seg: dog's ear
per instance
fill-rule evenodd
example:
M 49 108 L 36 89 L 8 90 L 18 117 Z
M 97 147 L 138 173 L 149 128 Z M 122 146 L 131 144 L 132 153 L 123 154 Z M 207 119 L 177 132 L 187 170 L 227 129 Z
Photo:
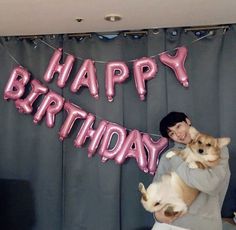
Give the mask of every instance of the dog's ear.
M 189 132 L 192 140 L 194 140 L 196 138 L 199 133 L 199 131 L 195 128 L 191 126 L 189 129 Z
M 217 141 L 218 144 L 220 148 L 221 148 L 228 145 L 230 143 L 231 139 L 226 137 L 222 137 L 224 138 L 218 138 Z
M 141 193 L 146 192 L 146 190 L 144 184 L 140 182 L 138 188 Z
M 147 192 L 144 185 L 142 185 L 144 184 L 140 182 L 139 184 L 139 188 L 138 186 L 140 193 L 141 191 L 142 197 L 142 199 L 145 201 L 147 201 Z

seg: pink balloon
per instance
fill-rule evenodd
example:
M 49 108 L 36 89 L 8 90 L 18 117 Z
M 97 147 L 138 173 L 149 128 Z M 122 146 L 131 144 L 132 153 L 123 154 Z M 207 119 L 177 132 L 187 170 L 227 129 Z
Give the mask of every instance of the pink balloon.
M 95 120 L 95 116 L 89 113 L 86 118 L 86 119 L 83 123 L 77 135 L 75 140 L 74 141 L 74 146 L 78 148 L 80 148 L 85 142 L 87 138 L 92 136 L 93 132 L 92 126 Z
M 184 87 L 188 87 L 189 85 L 188 78 L 184 65 L 187 54 L 187 48 L 183 46 L 178 48 L 177 47 L 177 51 L 174 57 L 166 53 L 162 53 L 159 57 L 161 62 L 170 67 L 175 73 L 177 79 Z
M 106 131 L 103 137 L 101 145 L 99 151 L 99 153 L 102 157 L 102 161 L 104 162 L 108 159 L 113 159 L 122 148 L 126 137 L 126 129 L 118 125 L 111 123 L 109 123 L 106 128 Z M 116 143 L 112 149 L 109 149 L 110 143 L 112 139 L 113 135 L 117 135 L 117 138 Z
M 85 86 L 89 88 L 90 92 L 91 95 L 96 99 L 98 99 L 98 85 L 96 73 L 96 69 L 92 60 L 88 59 L 86 59 L 83 63 L 78 72 L 71 86 L 71 91 L 75 93 L 76 92 L 80 89 L 81 86 Z
M 126 158 L 130 157 L 134 157 L 136 160 L 140 169 L 146 173 L 148 172 L 147 163 L 147 159 L 143 143 L 142 142 L 142 138 L 140 133 L 138 130 L 134 130 L 130 132 L 130 133 L 126 138 L 122 148 L 120 152 L 116 155 L 115 160 L 118 164 L 122 164 L 125 160 Z
M 56 73 L 60 74 L 58 76 L 57 85 L 58 87 L 63 88 L 68 79 L 70 73 L 75 59 L 72 55 L 68 55 L 66 59 L 64 64 L 61 64 L 59 63 L 62 56 L 62 48 L 58 48 L 54 53 L 50 61 L 46 71 L 44 75 L 44 79 L 46 82 L 50 82 L 53 78 L 53 77 Z
M 87 115 L 88 114 L 84 111 L 78 106 L 74 104 L 69 102 L 65 102 L 64 106 L 64 110 L 68 111 L 67 112 L 67 116 L 66 119 L 60 129 L 59 134 L 59 139 L 62 141 L 68 136 L 74 124 L 77 119 L 85 119 Z
M 6 85 L 4 91 L 4 100 L 13 99 L 11 100 L 16 100 L 22 97 L 25 91 L 25 85 L 29 82 L 30 78 L 30 74 L 27 70 L 20 66 L 14 68 Z
M 103 136 L 105 131 L 106 131 L 106 129 L 108 122 L 104 120 L 102 120 L 99 124 L 97 129 L 93 131 L 91 130 L 90 129 L 89 133 L 91 136 L 91 141 L 88 147 L 88 157 L 92 157 L 96 151 L 101 140 Z
M 157 64 L 156 64 L 154 59 L 144 57 L 135 61 L 133 66 L 134 76 L 136 88 L 140 97 L 141 100 L 144 100 L 145 98 L 146 91 L 145 86 L 145 81 L 154 78 L 157 72 Z
M 125 81 L 129 76 L 129 70 L 127 66 L 124 62 L 108 62 L 106 66 L 106 79 L 105 83 L 106 91 L 106 95 L 108 99 L 109 102 L 113 101 L 113 98 L 115 94 L 115 88 L 114 90 L 115 83 L 121 83 Z
M 48 88 L 41 84 L 40 81 L 36 80 L 32 80 L 31 82 L 31 86 L 32 90 L 31 91 L 25 99 L 17 99 L 15 102 L 16 108 L 20 111 L 18 112 L 29 114 L 33 111 L 33 107 L 32 106 L 35 101 L 40 95 L 45 94 L 47 93 L 48 89 Z
M 153 141 L 148 134 L 144 134 L 142 138 L 142 140 L 146 149 L 148 153 L 148 167 L 149 173 L 153 175 L 156 171 L 157 165 L 159 162 L 158 158 L 161 153 L 168 145 L 168 140 L 169 139 L 162 137 L 156 141 Z
M 54 126 L 55 120 L 55 115 L 61 111 L 63 107 L 64 102 L 64 98 L 62 97 L 58 94 L 52 91 L 49 91 L 45 96 L 43 100 L 37 110 L 37 111 L 34 116 L 33 122 L 36 124 L 40 121 L 45 114 L 46 114 L 46 121 L 47 127 L 51 128 Z

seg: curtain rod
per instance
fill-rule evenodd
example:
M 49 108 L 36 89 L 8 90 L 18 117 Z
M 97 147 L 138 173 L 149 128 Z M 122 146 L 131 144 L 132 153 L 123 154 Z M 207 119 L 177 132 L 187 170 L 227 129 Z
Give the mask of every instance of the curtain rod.
M 92 33 L 74 33 L 72 34 L 68 34 L 68 37 L 90 37 L 88 38 L 92 37 Z
M 231 27 L 228 25 L 213 25 L 211 26 L 202 26 L 188 27 L 184 28 L 184 30 L 185 32 L 192 31 L 213 30 L 222 29 L 225 31 L 229 29 Z M 120 31 L 121 34 L 122 32 L 124 36 L 133 35 L 146 35 L 148 34 L 148 30 L 136 30 L 134 31 Z M 69 38 L 70 37 L 87 37 L 91 38 L 93 33 L 73 33 L 71 34 L 67 34 Z M 43 35 L 25 35 L 21 36 L 18 36 L 19 39 L 38 39 L 43 38 Z M 154 29 L 158 31 L 158 29 L 156 28 Z
M 184 28 L 185 33 L 186 32 L 190 31 L 194 31 L 209 30 L 223 29 L 226 30 L 230 28 L 230 26 L 228 25 L 214 25 L 210 26 L 202 26 L 190 27 Z

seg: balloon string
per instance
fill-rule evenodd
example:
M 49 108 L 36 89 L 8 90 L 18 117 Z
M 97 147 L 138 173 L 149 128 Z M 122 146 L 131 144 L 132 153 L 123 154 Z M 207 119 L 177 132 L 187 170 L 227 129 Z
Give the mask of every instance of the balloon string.
M 187 44 L 183 44 L 179 46 L 179 47 L 182 46 L 190 46 L 190 45 L 203 39 L 213 35 L 212 31 L 210 31 L 210 32 L 203 36 L 199 38 L 195 39 L 189 43 Z M 177 47 L 176 48 L 167 50 L 157 54 L 149 56 L 151 58 L 156 58 L 156 57 L 166 53 L 168 53 L 174 50 L 178 49 L 179 48 Z M 109 62 L 110 61 L 96 60 L 92 60 L 96 63 L 101 64 L 105 64 Z M 55 50 L 57 49 L 41 39 L 39 39 L 40 41 L 49 47 L 50 47 Z M 82 61 L 85 60 L 85 59 L 79 56 L 75 56 L 75 58 Z M 131 63 L 139 59 L 137 58 L 135 59 L 128 60 L 125 62 L 131 62 Z M 63 51 L 63 53 L 67 55 L 71 55 L 70 53 L 66 52 Z
M 12 55 L 7 46 L 7 44 L 6 46 L 3 42 L 3 45 L 1 42 L 2 45 L 5 49 L 8 55 L 14 62 L 20 66 L 21 66 L 20 62 Z
M 39 39 L 42 43 L 51 48 L 54 50 L 56 50 L 58 49 L 54 47 L 48 43 L 41 39 Z
M 140 133 L 143 134 L 147 134 L 151 136 L 160 137 L 162 137 L 162 135 L 155 134 L 151 133 L 147 133 L 139 130 Z M 95 115 L 96 118 L 98 118 L 98 120 L 101 120 L 99 121 L 104 120 L 103 118 L 97 115 Z M 120 124 L 112 122 L 109 121 L 109 123 L 116 125 L 120 125 L 121 126 Z M 126 127 L 125 127 L 126 130 L 130 131 L 134 130 Z

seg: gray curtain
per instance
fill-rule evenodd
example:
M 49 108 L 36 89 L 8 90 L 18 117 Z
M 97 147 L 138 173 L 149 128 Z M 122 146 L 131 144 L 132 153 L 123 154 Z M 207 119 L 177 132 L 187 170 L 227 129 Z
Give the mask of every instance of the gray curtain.
M 0 194 L 1 198 L 0 213 L 0 223 L 1 229 L 49 230 L 100 230 L 104 229 L 115 230 L 139 230 L 150 229 L 153 223 L 152 215 L 144 210 L 140 203 L 140 195 L 138 191 L 138 184 L 141 180 L 147 186 L 152 180 L 152 175 L 146 174 L 139 169 L 136 160 L 132 158 L 127 159 L 122 165 L 118 165 L 112 160 L 102 163 L 99 155 L 95 154 L 92 158 L 88 158 L 87 151 L 89 140 L 80 148 L 75 148 L 73 143 L 82 122 L 75 124 L 69 136 L 61 143 L 58 138 L 58 132 L 66 116 L 66 112 L 60 112 L 56 117 L 55 127 L 47 128 L 44 118 L 37 126 L 33 122 L 33 115 L 41 101 L 41 98 L 34 103 L 34 111 L 32 115 L 23 115 L 16 110 L 14 100 L 4 101 L 3 96 L 5 86 L 13 69 L 19 65 L 25 67 L 31 74 L 33 79 L 38 79 L 46 86 L 80 107 L 96 116 L 95 126 L 103 119 L 123 126 L 129 131 L 135 129 L 151 134 L 157 140 L 159 133 L 159 121 L 169 111 L 183 111 L 190 117 L 194 125 L 201 131 L 217 136 L 230 136 L 232 141 L 229 147 L 230 151 L 231 182 L 223 208 L 222 215 L 229 218 L 236 209 L 236 173 L 235 169 L 236 161 L 235 125 L 236 109 L 235 103 L 236 93 L 236 67 L 235 63 L 236 45 L 236 26 L 232 25 L 226 33 L 220 29 L 215 31 L 212 35 L 196 41 L 199 37 L 205 35 L 205 30 L 197 33 L 187 32 L 180 28 L 162 29 L 158 32 L 149 30 L 147 35 L 141 36 L 125 35 L 121 34 L 113 39 L 99 34 L 94 34 L 90 37 L 81 38 L 64 35 L 46 36 L 35 39 L 21 39 L 17 37 L 2 37 L 0 45 L 0 90 L 1 94 L 0 105 Z M 47 84 L 42 78 L 55 49 L 63 47 L 63 58 L 70 54 L 76 57 L 70 77 L 64 89 L 57 88 L 56 79 Z M 147 82 L 147 95 L 145 101 L 140 101 L 135 87 L 132 70 L 133 60 L 137 58 L 154 56 L 155 54 L 158 67 L 158 72 L 155 78 Z M 78 93 L 70 93 L 70 86 L 82 63 L 87 58 L 95 60 L 99 86 L 99 100 L 95 100 L 90 94 L 87 88 L 80 89 Z M 108 102 L 105 95 L 104 71 L 106 62 L 118 60 L 125 61 L 129 67 L 131 77 L 124 83 L 117 86 L 113 103 Z M 164 51 L 169 51 L 174 54 L 174 48 L 183 45 L 187 46 L 188 53 L 185 65 L 189 79 L 190 86 L 187 90 L 178 82 L 172 70 L 162 64 L 157 55 Z

